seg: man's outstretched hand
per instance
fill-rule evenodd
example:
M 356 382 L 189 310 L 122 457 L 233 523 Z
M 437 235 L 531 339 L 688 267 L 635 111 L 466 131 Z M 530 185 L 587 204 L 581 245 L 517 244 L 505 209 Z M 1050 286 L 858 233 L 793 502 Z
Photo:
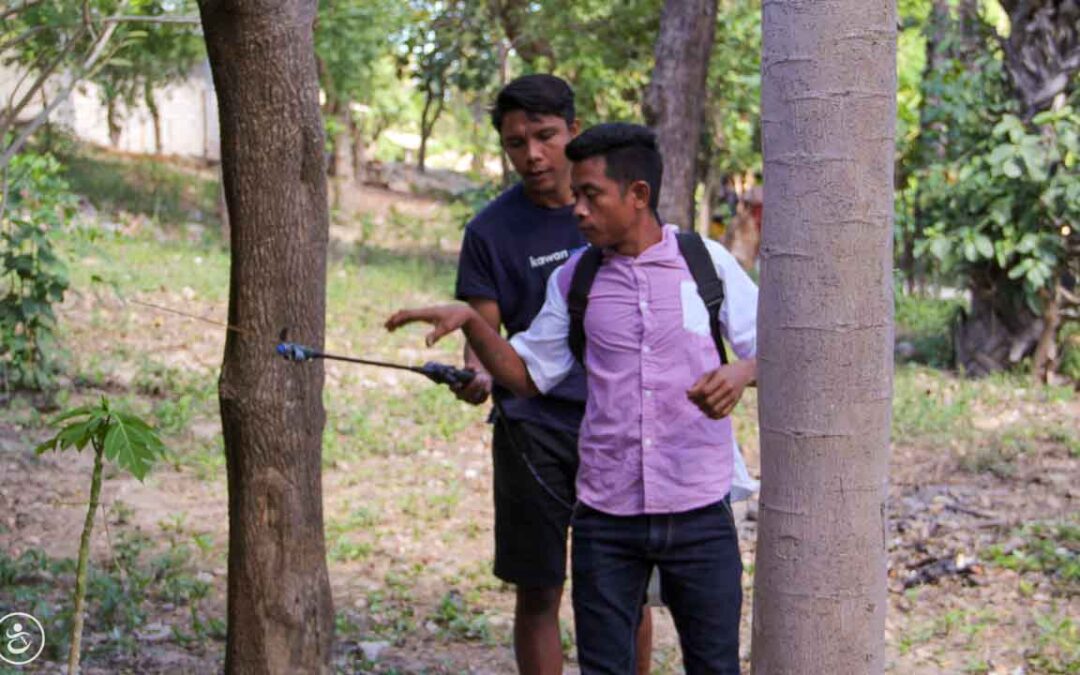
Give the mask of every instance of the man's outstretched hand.
M 431 324 L 433 328 L 427 335 L 425 339 L 426 345 L 430 347 L 443 337 L 465 326 L 470 320 L 479 316 L 471 307 L 464 305 L 444 305 L 400 310 L 394 314 L 384 323 L 388 331 L 393 331 L 400 327 L 410 323 L 423 322 Z
M 712 419 L 722 419 L 730 414 L 740 399 L 746 386 L 756 380 L 756 358 L 722 366 L 702 376 L 687 392 L 687 397 L 707 416 Z

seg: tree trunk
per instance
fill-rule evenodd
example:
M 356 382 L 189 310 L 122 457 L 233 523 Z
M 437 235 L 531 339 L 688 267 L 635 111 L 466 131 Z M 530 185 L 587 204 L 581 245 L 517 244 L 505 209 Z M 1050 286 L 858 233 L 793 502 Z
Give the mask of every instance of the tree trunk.
M 435 124 L 442 112 L 444 107 L 443 92 L 444 86 L 438 87 L 438 92 L 429 86 L 426 90 L 425 102 L 422 112 L 420 135 L 421 139 L 418 154 L 418 171 L 422 173 L 426 172 L 426 165 L 427 145 Z
M 163 150 L 162 147 L 162 135 L 160 111 L 156 103 L 153 87 L 148 80 L 144 85 L 144 101 L 152 120 L 154 133 L 155 153 L 161 155 Z
M 666 0 L 661 15 L 660 31 L 655 50 L 655 67 L 645 98 L 645 119 L 656 130 L 658 143 L 664 157 L 664 176 L 659 205 L 660 215 L 665 222 L 677 224 L 684 230 L 694 229 L 694 198 L 698 175 L 698 152 L 704 119 L 704 106 L 707 93 L 705 83 L 716 23 L 717 0 Z
M 225 668 L 228 673 L 329 673 L 333 635 L 333 610 L 326 566 L 321 485 L 321 436 L 325 419 L 322 398 L 324 371 L 319 360 L 297 366 L 275 357 L 271 344 L 284 325 L 296 340 L 319 348 L 324 340 L 326 261 L 328 229 L 327 188 L 312 29 L 317 0 L 200 0 L 202 22 L 219 102 L 223 175 L 231 229 L 230 324 L 240 328 L 227 334 L 219 393 L 227 461 L 229 496 L 228 631 Z
M 1058 95 L 1075 87 L 1075 76 L 1080 70 L 1080 3 L 1057 0 L 1001 0 L 1001 5 L 1008 13 L 1012 28 L 1007 38 L 1001 41 L 1010 78 L 1025 111 L 1025 117 L 1029 120 L 1038 112 L 1050 106 Z
M 367 147 L 363 135 L 363 131 L 353 115 L 349 114 L 347 119 L 348 127 L 348 131 L 352 147 L 351 158 L 352 156 L 352 172 L 354 184 L 363 184 L 366 179 L 367 155 Z
M 834 0 L 830 3 L 779 0 L 763 3 L 762 114 L 766 194 L 759 324 L 759 409 L 762 451 L 762 487 L 755 581 L 752 658 L 755 674 L 821 673 L 859 675 L 883 672 L 886 595 L 885 521 L 893 365 L 892 238 L 896 57 L 896 20 L 893 0 Z
M 1058 361 L 1057 340 L 1057 334 L 1061 324 L 1060 299 L 1060 284 L 1056 279 L 1044 294 L 1044 307 L 1042 319 L 1042 329 L 1033 355 L 1032 376 L 1036 384 L 1049 384 Z
M 122 130 L 118 108 L 117 98 L 110 98 L 107 102 L 107 125 L 110 145 L 115 148 L 118 146 Z
M 981 269 L 973 271 L 970 278 L 971 312 L 961 316 L 954 325 L 953 342 L 955 362 L 969 377 L 979 377 L 1007 369 L 1032 353 L 1043 330 L 1042 320 L 1028 308 L 1015 283 L 1007 278 L 1007 272 L 989 263 Z

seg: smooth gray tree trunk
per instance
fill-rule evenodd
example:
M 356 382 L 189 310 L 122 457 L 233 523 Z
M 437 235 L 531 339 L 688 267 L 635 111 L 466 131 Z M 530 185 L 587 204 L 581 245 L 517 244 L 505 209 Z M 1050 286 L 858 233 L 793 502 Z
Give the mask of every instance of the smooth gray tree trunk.
M 883 672 L 886 595 L 885 507 L 890 431 L 893 360 L 892 230 L 896 70 L 896 15 L 892 0 L 773 0 L 763 3 L 762 113 L 765 174 L 758 345 L 762 458 L 759 536 L 755 570 L 752 663 L 758 675 L 792 674 L 864 675 Z

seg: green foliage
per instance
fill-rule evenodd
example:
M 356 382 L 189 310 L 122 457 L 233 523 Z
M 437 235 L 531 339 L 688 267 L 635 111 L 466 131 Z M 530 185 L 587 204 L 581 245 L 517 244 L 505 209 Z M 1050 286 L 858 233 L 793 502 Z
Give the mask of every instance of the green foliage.
M 1002 31 L 1011 31 L 998 3 L 980 3 L 981 18 L 972 22 L 962 18 L 954 3 L 939 5 L 915 0 L 900 3 L 899 75 L 895 236 L 900 263 L 910 282 L 931 280 L 976 289 L 980 298 L 991 296 L 992 310 L 1003 317 L 1041 313 L 1042 303 L 1052 294 L 1069 262 L 1065 249 L 1065 234 L 1080 224 L 1080 183 L 1075 179 L 1080 151 L 1080 117 L 1075 85 L 1066 89 L 1066 106 L 1027 117 L 1005 65 L 1001 44 Z
M 102 102 L 116 112 L 117 103 L 132 107 L 142 102 L 156 119 L 158 115 L 158 107 L 153 94 L 154 89 L 188 76 L 197 63 L 205 57 L 205 44 L 193 26 L 167 23 L 135 22 L 118 38 L 114 38 L 114 55 L 94 74 L 93 79 L 100 87 Z M 198 13 L 194 0 L 131 0 L 125 8 L 125 15 L 153 17 Z
M 760 126 L 760 83 L 761 17 L 760 0 L 725 0 L 719 3 L 715 37 L 708 74 L 709 95 L 706 116 L 712 144 L 711 154 L 715 168 L 722 174 L 740 174 L 761 168 Z
M 453 219 L 463 227 L 467 224 L 469 220 L 482 210 L 485 206 L 497 197 L 503 191 L 503 185 L 497 181 L 487 181 L 474 188 L 463 191 L 453 196 L 450 203 Z
M 82 451 L 88 444 L 103 452 L 105 457 L 141 481 L 154 463 L 164 452 L 164 447 L 155 430 L 140 418 L 129 413 L 113 409 L 107 398 L 103 397 L 98 405 L 89 404 L 65 411 L 51 421 L 51 426 L 59 429 L 54 436 L 37 446 L 36 452 L 40 454 L 50 450 L 63 451 L 72 448 Z
M 952 346 L 951 330 L 959 312 L 964 309 L 965 302 L 958 299 L 939 299 L 908 295 L 897 290 L 895 297 L 895 322 L 897 342 L 904 341 L 911 345 L 911 354 L 903 357 L 909 360 L 940 368 L 949 367 L 952 362 Z
M 16 156 L 6 169 L 3 188 L 8 201 L 0 203 L 0 236 L 3 265 L 0 277 L 0 342 L 0 382 L 3 386 L 42 389 L 50 386 L 55 370 L 55 340 L 56 320 L 53 305 L 61 302 L 68 287 L 67 267 L 55 251 L 53 239 L 65 226 L 74 213 L 74 200 L 60 174 L 59 164 L 52 156 L 24 153 Z
M 575 88 L 578 113 L 585 126 L 604 121 L 640 121 L 642 96 L 651 76 L 654 60 L 654 39 L 659 31 L 661 0 L 630 0 L 614 3 L 603 0 L 543 0 L 525 4 L 521 17 L 521 34 L 516 43 L 534 42 L 546 45 L 555 59 L 542 57 L 524 65 L 524 72 L 552 72 L 568 80 Z
M 953 162 L 931 166 L 924 174 L 923 206 L 933 223 L 915 251 L 932 253 L 945 270 L 970 274 L 983 267 L 997 267 L 1018 285 L 1033 310 L 1041 293 L 1056 281 L 1057 270 L 1064 260 L 1063 225 L 1080 223 L 1080 183 L 1075 177 L 1080 154 L 1080 116 L 1068 105 L 1059 111 L 1043 113 L 1034 118 L 1035 129 L 1028 127 L 1014 115 L 1005 113 L 987 138 L 975 144 L 971 153 Z
M 321 66 L 320 79 L 329 102 L 336 101 L 350 101 L 367 104 L 382 94 L 376 87 L 378 65 L 393 47 L 393 42 L 387 40 L 387 36 L 397 34 L 402 28 L 403 12 L 400 3 L 386 0 L 320 0 L 315 35 L 315 48 Z
M 194 13 L 194 0 L 51 0 L 47 2 L 23 2 L 0 17 L 0 42 L 4 47 L 5 65 L 16 70 L 17 89 L 0 118 L 0 137 L 17 128 L 17 122 L 34 110 L 29 104 L 47 101 L 51 108 L 68 96 L 79 82 L 91 78 L 99 85 L 102 99 L 108 105 L 110 127 L 118 124 L 119 104 L 132 104 L 140 97 L 157 120 L 157 107 L 153 97 L 153 87 L 186 74 L 203 55 L 202 41 L 191 25 L 135 21 L 131 17 Z M 25 130 L 4 139 L 0 164 L 6 164 L 45 118 L 34 114 L 34 120 Z M 44 87 L 46 81 L 55 81 L 60 73 L 70 85 Z M 124 16 L 124 20 L 114 20 L 118 13 Z
M 122 529 L 111 543 L 110 553 L 100 569 L 91 569 L 87 589 L 87 602 L 91 626 L 110 639 L 89 647 L 91 654 L 119 651 L 134 654 L 139 650 L 135 632 L 143 627 L 153 610 L 160 611 L 165 602 L 187 610 L 187 626 L 173 626 L 174 637 L 182 641 L 224 638 L 224 621 L 217 617 L 207 616 L 200 605 L 211 589 L 210 583 L 197 575 L 195 567 L 195 536 L 179 536 L 167 532 L 167 545 L 157 553 L 152 539 L 142 531 Z M 0 605 L 24 607 L 42 622 L 48 637 L 44 654 L 53 659 L 62 658 L 67 653 L 72 615 L 72 606 L 55 595 L 67 585 L 56 580 L 75 573 L 75 560 L 51 558 L 43 551 L 30 549 L 15 558 L 0 550 Z
M 491 20 L 488 4 L 479 0 L 413 0 L 408 3 L 409 12 L 399 55 L 399 68 L 410 73 L 424 101 L 420 119 L 420 134 L 425 141 L 430 135 L 453 92 L 468 93 L 470 98 L 488 99 L 500 65 L 498 51 L 491 46 L 497 42 L 495 26 Z

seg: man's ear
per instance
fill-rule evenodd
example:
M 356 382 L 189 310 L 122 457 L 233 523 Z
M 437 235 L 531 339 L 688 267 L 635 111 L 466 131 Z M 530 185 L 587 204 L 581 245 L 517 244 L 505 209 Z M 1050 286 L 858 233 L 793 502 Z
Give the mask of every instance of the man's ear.
M 571 138 L 575 138 L 580 132 L 580 120 L 576 118 L 568 125 L 569 134 Z
M 651 194 L 651 189 L 648 183 L 643 180 L 637 180 L 630 184 L 630 192 L 633 199 L 635 208 L 642 209 L 648 209 L 650 204 Z

